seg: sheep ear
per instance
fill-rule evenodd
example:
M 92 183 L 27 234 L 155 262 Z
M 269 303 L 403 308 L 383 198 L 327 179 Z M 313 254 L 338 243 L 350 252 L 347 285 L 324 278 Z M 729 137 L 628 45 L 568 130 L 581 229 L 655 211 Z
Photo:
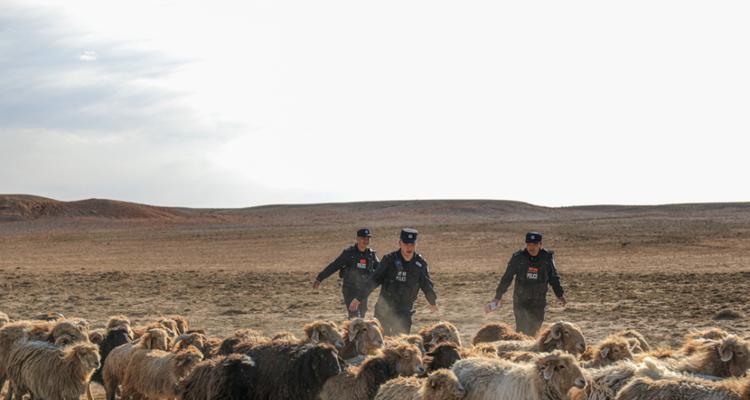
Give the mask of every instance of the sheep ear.
M 600 357 L 602 358 L 606 358 L 609 352 L 609 347 L 605 347 L 600 350 Z
M 310 338 L 311 342 L 316 343 L 318 343 L 320 339 L 320 332 L 316 329 L 314 329 L 312 333 Z

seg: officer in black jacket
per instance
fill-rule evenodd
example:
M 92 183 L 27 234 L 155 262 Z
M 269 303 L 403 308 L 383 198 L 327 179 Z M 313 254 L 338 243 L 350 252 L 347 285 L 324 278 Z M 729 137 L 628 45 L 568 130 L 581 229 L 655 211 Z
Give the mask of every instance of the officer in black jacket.
M 517 331 L 532 336 L 537 333 L 544 319 L 546 303 L 547 285 L 551 286 L 561 305 L 565 307 L 567 303 L 554 260 L 554 252 L 542 248 L 542 235 L 537 232 L 528 232 L 526 236 L 526 248 L 513 254 L 501 279 L 497 288 L 495 298 L 486 306 L 486 312 L 492 311 L 500 307 L 502 303 L 501 299 L 515 277 L 515 283 L 513 297 L 513 307 Z
M 412 324 L 413 306 L 420 288 L 424 294 L 429 304 L 432 312 L 438 312 L 437 301 L 437 296 L 434 290 L 427 263 L 421 254 L 415 252 L 418 232 L 413 229 L 406 228 L 401 231 L 399 245 L 400 249 L 384 256 L 379 266 L 371 278 L 367 294 L 380 285 L 381 289 L 379 298 L 375 308 L 374 316 L 381 322 L 386 335 L 397 335 L 401 333 L 409 333 Z
M 317 276 L 312 288 L 317 289 L 322 281 L 337 271 L 342 279 L 342 288 L 344 303 L 347 308 L 348 318 L 364 317 L 367 310 L 367 296 L 365 292 L 369 286 L 369 278 L 375 270 L 379 262 L 374 250 L 368 248 L 372 232 L 367 228 L 358 229 L 355 244 L 343 250 L 341 254 L 322 271 Z M 353 299 L 358 299 L 357 304 L 352 304 Z

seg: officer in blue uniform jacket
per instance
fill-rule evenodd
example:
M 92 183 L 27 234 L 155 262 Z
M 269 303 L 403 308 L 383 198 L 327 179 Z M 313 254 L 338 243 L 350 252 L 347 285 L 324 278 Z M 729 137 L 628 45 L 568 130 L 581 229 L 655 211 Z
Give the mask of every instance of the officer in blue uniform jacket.
M 375 270 L 379 262 L 375 251 L 368 247 L 372 236 L 369 228 L 362 228 L 357 231 L 355 244 L 343 250 L 341 254 L 322 271 L 317 276 L 312 288 L 317 289 L 322 281 L 337 271 L 342 281 L 342 291 L 344 303 L 347 308 L 348 318 L 364 317 L 367 310 L 367 296 L 365 292 L 369 286 L 369 279 Z M 358 299 L 357 304 L 352 308 L 353 299 Z
M 546 297 L 548 285 L 552 288 L 561 305 L 565 307 L 567 303 L 554 260 L 554 252 L 542 248 L 542 235 L 538 232 L 528 232 L 526 236 L 526 248 L 513 254 L 497 287 L 495 298 L 486 306 L 486 313 L 501 307 L 502 298 L 515 276 L 515 283 L 513 297 L 513 307 L 517 331 L 532 336 L 537 333 L 544 319 L 546 303 Z
M 422 255 L 416 252 L 416 246 L 418 231 L 406 227 L 400 232 L 399 249 L 384 256 L 379 266 L 371 277 L 367 295 L 378 286 L 382 287 L 375 308 L 374 316 L 381 322 L 386 335 L 396 335 L 410 332 L 414 310 L 413 306 L 420 288 L 424 294 L 432 312 L 438 313 L 437 298 L 429 272 L 428 265 Z

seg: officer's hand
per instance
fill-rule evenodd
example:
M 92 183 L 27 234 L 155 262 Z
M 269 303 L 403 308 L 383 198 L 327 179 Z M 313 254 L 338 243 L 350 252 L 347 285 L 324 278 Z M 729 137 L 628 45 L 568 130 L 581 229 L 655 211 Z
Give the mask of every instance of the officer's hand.
M 562 296 L 558 298 L 559 304 L 563 307 L 565 307 L 567 305 L 567 301 L 565 297 L 566 296 Z
M 500 299 L 493 299 L 492 301 L 485 306 L 485 313 L 489 313 L 494 311 L 498 309 L 502 306 L 502 300 Z
M 321 283 L 320 281 L 316 280 L 315 280 L 312 286 L 313 289 L 318 289 Z
M 348 308 L 350 312 L 354 312 L 358 310 L 360 303 L 361 302 L 357 299 L 353 299 Z
M 439 309 L 437 305 L 436 304 L 434 305 L 431 304 L 428 306 L 431 312 L 435 313 L 439 313 Z

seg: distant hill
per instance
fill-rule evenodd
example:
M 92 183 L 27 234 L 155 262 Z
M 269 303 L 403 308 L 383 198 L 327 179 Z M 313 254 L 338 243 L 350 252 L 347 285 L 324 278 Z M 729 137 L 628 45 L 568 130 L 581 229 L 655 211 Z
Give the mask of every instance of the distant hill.
M 47 198 L 27 195 L 0 195 L 0 221 L 22 221 L 52 218 L 96 218 L 119 219 L 146 219 L 150 220 L 157 219 L 172 220 L 186 218 L 186 214 L 176 209 L 109 200 L 97 199 L 90 199 L 78 201 L 65 202 Z
M 275 225 L 311 225 L 336 223 L 345 224 L 373 221 L 385 224 L 393 222 L 408 223 L 457 224 L 508 221 L 561 220 L 581 220 L 619 218 L 729 218 L 750 219 L 750 203 L 713 203 L 646 206 L 606 205 L 563 207 L 544 207 L 516 201 L 494 200 L 418 200 L 260 206 L 256 207 L 229 209 L 214 209 L 162 207 L 104 199 L 91 199 L 67 202 L 30 195 L 0 195 L 0 222 L 46 220 L 50 219 L 121 220 L 140 220 L 174 222 L 206 222 Z

